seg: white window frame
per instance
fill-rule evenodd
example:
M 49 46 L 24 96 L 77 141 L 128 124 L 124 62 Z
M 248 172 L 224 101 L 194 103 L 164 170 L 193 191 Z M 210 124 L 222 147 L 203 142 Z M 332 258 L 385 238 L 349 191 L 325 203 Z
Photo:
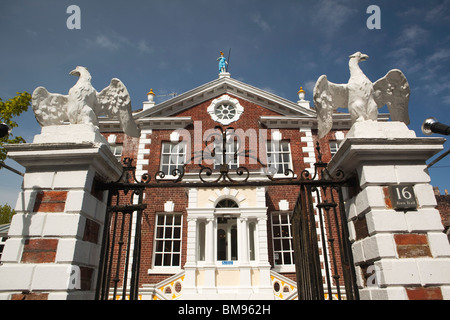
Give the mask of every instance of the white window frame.
M 336 140 L 330 140 L 329 143 L 330 153 L 332 158 L 335 154 L 336 154 L 339 149 L 339 142 Z
M 162 142 L 161 147 L 160 170 L 165 173 L 164 179 L 175 179 L 179 176 L 173 176 L 172 173 L 174 169 L 178 169 L 181 171 L 183 166 L 186 161 L 186 147 L 187 147 L 185 142 L 179 142 L 175 143 L 171 142 Z M 165 146 L 169 146 L 169 150 L 167 153 L 165 150 Z M 181 147 L 184 152 L 179 153 Z M 167 171 L 163 170 L 167 167 Z
M 239 156 L 238 154 L 234 155 L 238 152 L 239 148 L 238 142 L 236 140 L 232 140 L 232 141 L 226 143 L 225 148 L 226 148 L 226 152 L 225 152 L 227 164 L 229 165 L 229 169 L 237 169 L 239 166 Z M 214 169 L 220 169 L 223 154 L 222 151 L 222 141 L 215 142 L 217 141 L 215 139 L 214 144 L 215 151 L 214 164 Z
M 287 169 L 288 169 L 293 170 L 291 149 L 289 140 L 268 140 L 266 144 L 266 148 L 267 164 L 268 168 L 276 168 L 277 172 L 272 176 L 276 177 L 286 177 L 284 172 L 278 172 L 278 167 L 281 163 L 285 171 L 286 169 L 284 167 L 287 163 Z M 289 158 L 287 162 L 283 160 L 280 163 L 279 158 L 279 154 L 288 154 Z M 283 150 L 283 145 L 287 145 L 287 151 Z M 270 154 L 273 156 L 269 156 L 269 145 L 271 149 Z M 279 148 L 275 152 L 273 151 L 275 148 Z M 270 166 L 275 163 L 275 166 Z
M 181 271 L 182 252 L 183 240 L 183 215 L 180 213 L 157 213 L 155 219 L 154 243 L 153 247 L 152 264 L 152 269 L 149 270 L 149 273 L 172 273 Z M 170 256 L 170 265 L 164 266 L 165 256 Z M 174 245 L 175 241 L 179 241 L 179 251 L 174 250 Z M 178 265 L 173 265 L 175 255 L 179 255 L 178 261 Z M 157 255 L 162 255 L 161 260 L 161 265 L 157 264 Z M 178 237 L 175 237 L 175 228 L 179 228 L 179 233 Z M 170 250 L 167 250 L 166 241 L 170 242 Z M 179 224 L 175 224 L 176 217 L 179 217 Z M 172 228 L 171 234 L 166 234 L 169 228 Z M 171 221 L 168 223 L 167 217 L 171 216 Z M 159 228 L 162 228 L 162 237 L 160 234 Z M 159 219 L 163 219 L 162 223 L 161 225 Z
M 121 158 L 123 153 L 123 144 L 110 143 L 110 148 L 114 156 L 120 161 Z
M 293 240 L 292 227 L 292 218 L 290 212 L 272 212 L 271 217 L 271 225 L 272 237 L 274 269 L 281 272 L 291 272 L 295 271 L 294 256 Z M 285 259 L 285 254 L 288 254 L 290 259 L 290 263 L 284 263 Z M 286 216 L 286 223 L 283 223 L 282 216 Z M 288 241 L 288 245 L 285 249 L 285 245 L 286 240 Z M 274 245 L 279 240 L 279 246 Z M 283 263 L 276 263 L 279 259 Z M 283 230 L 285 233 L 287 230 L 287 234 L 283 234 Z M 282 256 L 279 256 L 277 260 L 277 254 Z M 278 246 L 280 249 L 276 249 Z

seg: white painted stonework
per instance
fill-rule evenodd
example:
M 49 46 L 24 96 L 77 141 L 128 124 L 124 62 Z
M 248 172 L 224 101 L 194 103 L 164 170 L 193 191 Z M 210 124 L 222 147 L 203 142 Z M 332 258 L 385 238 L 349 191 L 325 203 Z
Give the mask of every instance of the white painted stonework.
M 358 178 L 361 190 L 358 194 L 346 199 L 346 209 L 354 262 L 356 266 L 360 299 L 408 299 L 407 288 L 419 288 L 438 287 L 444 299 L 450 299 L 450 246 L 443 230 L 440 214 L 435 208 L 436 204 L 425 161 L 441 150 L 444 138 L 416 138 L 414 132 L 410 130 L 402 123 L 386 123 L 366 121 L 355 123 L 328 166 L 331 173 L 340 168 L 349 176 L 355 173 Z M 402 212 L 388 207 L 384 190 L 388 185 L 409 184 L 413 185 L 418 205 L 417 210 Z M 399 255 L 394 236 L 398 234 L 402 235 L 413 234 L 426 235 L 428 246 L 432 255 L 406 258 Z M 365 218 L 368 234 L 364 239 L 357 239 L 354 221 Z M 362 267 L 369 265 L 372 276 L 365 280 L 362 277 Z
M 193 188 L 189 190 L 188 224 L 187 259 L 185 266 L 185 277 L 183 287 L 183 299 L 274 299 L 270 273 L 270 265 L 268 259 L 267 234 L 267 208 L 265 204 L 265 187 L 255 187 L 253 188 L 227 188 L 217 189 Z M 223 261 L 217 259 L 217 245 L 218 219 L 222 217 L 236 219 L 238 251 L 237 260 Z M 217 203 L 224 199 L 231 199 L 238 204 L 238 208 L 216 208 Z M 204 257 L 199 257 L 200 243 L 199 234 L 203 234 L 204 229 Z M 250 251 L 254 251 L 251 256 Z M 253 244 L 254 248 L 249 247 Z
M 244 108 L 240 104 L 238 100 L 233 98 L 228 95 L 223 95 L 218 98 L 213 100 L 210 105 L 207 109 L 207 111 L 213 120 L 220 123 L 224 125 L 229 125 L 229 124 L 238 120 L 243 112 L 244 112 Z M 218 111 L 217 108 L 221 106 L 229 106 L 234 109 L 234 114 L 231 116 L 229 109 L 226 109 L 226 114 L 223 114 L 224 111 Z
M 20 294 L 24 291 L 33 293 L 42 291 L 48 293 L 48 299 L 93 299 L 101 246 L 101 237 L 106 209 L 106 198 L 103 202 L 91 194 L 94 177 L 102 177 L 108 179 L 116 179 L 120 176 L 122 168 L 112 153 L 105 140 L 92 125 L 79 125 L 49 126 L 44 127 L 41 134 L 36 136 L 33 143 L 8 146 L 8 155 L 26 168 L 22 190 L 19 194 L 15 209 L 17 213 L 13 218 L 3 254 L 0 269 L 0 299 L 10 299 L 15 294 Z M 56 255 L 53 262 L 41 263 L 22 262 L 22 252 L 27 239 L 35 240 L 46 239 L 53 239 L 57 241 Z M 36 196 L 39 191 L 67 191 L 63 212 L 34 211 Z M 99 225 L 99 232 L 97 242 L 83 240 L 86 223 L 88 219 Z M 90 290 L 80 290 L 80 266 L 92 270 Z M 73 133 L 74 127 L 79 130 Z

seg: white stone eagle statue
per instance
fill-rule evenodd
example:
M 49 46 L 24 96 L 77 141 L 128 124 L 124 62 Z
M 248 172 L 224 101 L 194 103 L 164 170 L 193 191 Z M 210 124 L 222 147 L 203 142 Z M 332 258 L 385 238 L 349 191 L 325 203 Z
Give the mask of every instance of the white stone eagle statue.
M 103 115 L 112 118 L 118 118 L 125 133 L 130 136 L 139 137 L 140 131 L 132 117 L 131 100 L 126 87 L 119 79 L 113 78 L 109 86 L 104 88 L 99 94 L 91 84 L 91 76 L 86 67 L 77 66 L 77 68 L 69 73 L 79 77 L 78 81 L 69 91 L 68 95 L 50 93 L 43 87 L 39 87 L 34 90 L 32 97 L 32 105 L 35 116 L 40 126 L 62 125 L 68 122 L 71 124 L 89 124 L 98 125 L 98 121 L 97 117 Z
M 370 57 L 360 52 L 357 52 L 349 57 L 350 78 L 347 84 L 336 84 L 328 81 L 326 75 L 320 76 L 316 83 L 313 94 L 314 103 L 317 111 L 319 138 L 323 138 L 328 133 L 332 127 L 332 118 L 333 112 L 339 108 L 348 108 L 353 123 L 368 120 L 377 121 L 378 109 L 387 104 L 392 121 L 399 121 L 409 124 L 408 105 L 410 92 L 410 88 L 407 80 L 403 73 L 397 69 L 390 70 L 384 77 L 372 83 L 362 71 L 359 66 L 359 61 L 364 61 Z

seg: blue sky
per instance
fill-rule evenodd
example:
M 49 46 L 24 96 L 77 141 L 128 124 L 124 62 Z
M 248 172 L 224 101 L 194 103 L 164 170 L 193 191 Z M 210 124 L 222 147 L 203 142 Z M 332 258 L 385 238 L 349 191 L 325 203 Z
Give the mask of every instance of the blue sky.
M 217 78 L 217 58 L 220 51 L 227 53 L 232 47 L 229 70 L 232 77 L 295 102 L 300 85 L 306 89 L 306 99 L 312 100 L 312 90 L 318 77 L 325 73 L 329 80 L 338 83 L 346 83 L 349 77 L 348 56 L 358 50 L 371 57 L 360 65 L 370 80 L 375 81 L 386 74 L 391 68 L 400 68 L 405 74 L 412 89 L 409 107 L 411 120 L 410 127 L 421 137 L 420 126 L 427 117 L 433 116 L 450 125 L 450 0 L 369 1 L 357 0 L 280 0 L 276 1 L 254 0 L 227 1 L 181 0 L 126 1 L 0 0 L 0 96 L 4 101 L 23 91 L 33 92 L 37 86 L 45 86 L 50 92 L 66 94 L 77 80 L 68 73 L 78 65 L 87 66 L 93 77 L 92 84 L 99 91 L 108 85 L 111 78 L 116 77 L 124 82 L 130 92 L 134 110 L 141 108 L 150 87 L 159 95 L 175 92 L 180 94 Z M 14 206 L 22 178 L 2 168 L 0 172 L 0 204 L 8 203 Z M 20 126 L 13 132 L 31 142 L 40 129 L 31 110 L 17 118 Z M 450 155 L 430 169 L 433 184 L 443 190 L 449 187 Z M 66 23 L 69 16 L 66 12 L 68 5 L 78 5 L 81 10 L 81 29 L 68 30 Z M 371 4 L 379 5 L 381 12 L 381 29 L 367 29 L 366 22 L 370 15 L 365 12 Z M 8 159 L 7 164 L 23 171 L 14 161 Z M 446 141 L 444 151 L 450 147 Z

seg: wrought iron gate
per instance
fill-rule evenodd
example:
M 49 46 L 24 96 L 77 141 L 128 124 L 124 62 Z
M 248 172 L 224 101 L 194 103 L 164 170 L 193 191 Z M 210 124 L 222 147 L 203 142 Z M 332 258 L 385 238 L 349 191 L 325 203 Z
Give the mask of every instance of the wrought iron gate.
M 332 179 L 326 168 L 326 164 L 320 161 L 315 164 L 316 168 L 315 175 L 319 175 L 318 180 L 311 180 L 319 182 L 312 184 L 305 183 L 300 185 L 300 190 L 293 213 L 293 236 L 297 283 L 298 299 L 303 300 L 341 299 L 354 300 L 359 299 L 359 295 L 356 280 L 343 198 L 342 193 L 342 188 L 344 184 L 340 181 L 343 177 L 343 173 L 339 172 Z M 324 262 L 319 261 L 321 256 Z M 344 284 L 344 290 L 340 287 Z
M 194 156 L 186 163 L 192 163 L 197 159 L 200 168 L 198 172 L 198 182 L 183 182 L 186 165 L 181 169 L 172 170 L 172 181 L 158 180 L 166 175 L 160 171 L 156 173 L 153 182 L 149 174 L 142 175 L 141 182 L 137 180 L 135 174 L 136 167 L 132 165 L 133 160 L 125 157 L 122 177 L 115 182 L 101 184 L 100 188 L 109 191 L 108 207 L 105 220 L 96 295 L 96 299 L 114 299 L 118 298 L 134 300 L 138 298 L 141 239 L 141 227 L 142 213 L 146 206 L 143 202 L 143 191 L 148 188 L 213 188 L 220 188 L 236 186 L 285 186 L 292 185 L 299 186 L 300 190 L 292 216 L 292 226 L 294 253 L 297 279 L 298 298 L 302 300 L 341 299 L 359 299 L 342 194 L 342 189 L 348 182 L 339 170 L 333 177 L 328 171 L 326 163 L 322 162 L 320 148 L 317 142 L 318 161 L 314 166 L 314 175 L 305 169 L 298 175 L 288 168 L 284 173 L 285 178 L 273 179 L 274 174 L 267 166 L 257 159 L 264 169 L 267 179 L 262 181 L 249 181 L 250 171 L 245 167 L 239 167 L 232 172 L 226 158 L 226 152 L 222 152 L 219 172 L 214 177 L 212 169 L 203 165 L 204 154 Z M 222 142 L 222 150 L 226 150 L 225 144 L 234 133 L 234 128 L 228 128 L 224 131 L 221 127 L 216 127 L 217 132 L 213 134 Z M 249 157 L 249 151 L 236 150 L 234 155 Z M 215 147 L 208 153 L 214 157 L 216 152 Z M 208 148 L 208 138 L 205 143 Z

